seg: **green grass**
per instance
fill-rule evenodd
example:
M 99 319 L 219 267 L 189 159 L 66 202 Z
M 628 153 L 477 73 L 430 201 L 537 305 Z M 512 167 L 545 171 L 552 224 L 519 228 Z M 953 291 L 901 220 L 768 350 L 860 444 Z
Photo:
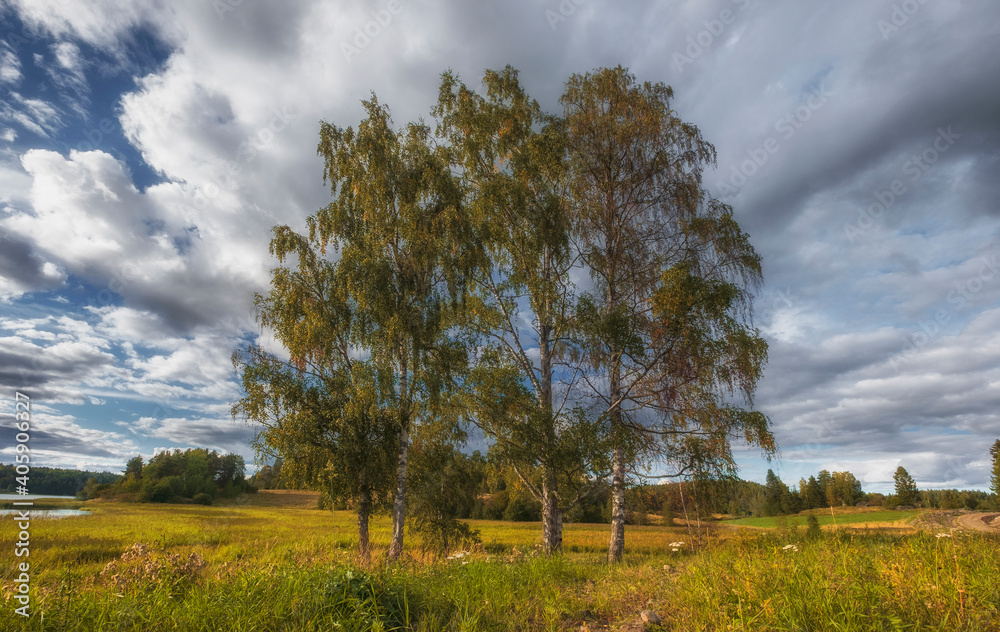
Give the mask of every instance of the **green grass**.
M 852 513 L 843 513 L 832 515 L 826 511 L 816 512 L 808 512 L 816 515 L 819 525 L 850 525 L 906 522 L 920 514 L 917 510 L 907 511 L 871 511 Z M 722 524 L 768 528 L 777 528 L 783 518 L 789 526 L 807 526 L 808 515 L 804 513 L 797 515 L 778 517 L 747 518 L 723 521 Z
M 179 631 L 388 630 L 577 630 L 585 622 L 592 628 L 618 629 L 648 607 L 664 618 L 663 630 L 835 630 L 839 631 L 924 630 L 999 630 L 1000 622 L 1000 537 L 979 534 L 937 538 L 934 534 L 825 529 L 818 539 L 808 539 L 804 529 L 786 530 L 719 528 L 692 552 L 687 530 L 679 527 L 628 527 L 625 563 L 609 567 L 604 558 L 608 525 L 565 525 L 566 554 L 552 559 L 537 556 L 540 524 L 476 521 L 486 546 L 457 561 L 419 552 L 411 536 L 405 561 L 389 565 L 381 558 L 389 533 L 389 519 L 380 516 L 372 526 L 377 561 L 359 565 L 354 552 L 354 516 L 347 512 L 330 513 L 303 506 L 236 505 L 223 507 L 91 504 L 92 517 L 31 522 L 32 618 L 23 622 L 12 611 L 13 564 L 1 566 L 5 611 L 0 617 L 0 630 L 104 631 L 133 630 Z M 0 538 L 12 542 L 12 521 L 0 522 Z M 674 552 L 668 544 L 675 541 L 689 543 Z M 906 512 L 887 512 L 904 519 Z

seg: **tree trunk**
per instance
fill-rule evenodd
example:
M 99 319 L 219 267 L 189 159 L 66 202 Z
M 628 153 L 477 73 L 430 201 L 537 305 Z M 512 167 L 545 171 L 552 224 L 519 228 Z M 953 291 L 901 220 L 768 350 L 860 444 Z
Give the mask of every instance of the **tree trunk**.
M 359 552 L 362 562 L 368 563 L 370 560 L 369 520 L 371 507 L 370 492 L 364 490 L 359 501 L 357 510 L 358 518 L 358 530 Z
M 625 534 L 625 462 L 624 449 L 620 446 L 616 446 L 613 451 L 612 506 L 611 532 L 608 555 L 608 561 L 612 563 L 621 561 L 624 552 Z
M 612 505 L 611 530 L 608 554 L 609 564 L 621 561 L 624 551 L 625 533 L 625 451 L 623 446 L 624 432 L 621 421 L 621 405 L 618 401 L 621 395 L 620 375 L 619 371 L 620 363 L 616 360 L 612 362 L 609 384 L 609 394 L 612 405 L 610 413 L 610 430 L 613 443 L 612 474 Z
M 547 556 L 562 553 L 562 535 L 563 515 L 556 489 L 556 482 L 555 473 L 550 470 L 544 474 L 543 489 L 543 551 Z
M 542 456 L 543 478 L 542 487 L 543 535 L 543 549 L 546 555 L 559 554 L 562 550 L 562 535 L 563 513 L 559 501 L 557 476 L 551 462 L 556 436 L 552 398 L 553 364 L 551 335 L 553 330 L 552 321 L 552 304 L 551 297 L 547 292 L 539 318 L 539 352 L 540 390 L 538 400 L 545 426 L 542 430 L 545 436 L 547 448 Z M 551 254 L 548 245 L 543 249 L 543 278 L 549 280 L 552 270 Z
M 397 487 L 392 510 L 393 525 L 392 530 L 392 537 L 388 553 L 388 560 L 398 560 L 402 552 L 405 521 L 405 501 L 406 493 L 410 419 L 407 362 L 405 353 L 401 352 L 400 356 L 400 376 L 399 381 L 400 429 L 397 474 Z

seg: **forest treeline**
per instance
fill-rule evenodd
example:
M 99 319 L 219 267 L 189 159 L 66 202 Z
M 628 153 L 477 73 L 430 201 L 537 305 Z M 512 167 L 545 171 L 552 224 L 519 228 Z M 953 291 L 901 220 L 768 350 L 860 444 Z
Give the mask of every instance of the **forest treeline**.
M 198 449 L 169 450 L 158 453 L 145 464 L 141 456 L 135 456 L 128 461 L 123 475 L 110 482 L 103 482 L 95 477 L 88 480 L 77 494 L 80 499 L 110 498 L 140 502 L 190 502 L 209 505 L 217 498 L 232 498 L 242 493 L 255 492 L 256 488 L 246 479 L 246 467 L 242 457 L 232 453 L 221 455 L 216 450 Z
M 109 472 L 99 472 L 43 467 L 31 467 L 27 488 L 29 494 L 38 494 L 56 496 L 73 496 L 83 489 L 89 480 L 93 479 L 98 484 L 110 484 L 121 478 L 121 475 Z M 18 474 L 14 464 L 6 465 L 0 463 L 0 491 L 7 493 L 14 493 L 21 484 L 15 479 L 24 478 L 24 474 Z
M 904 481 L 895 494 L 865 492 L 853 473 L 822 470 L 816 475 L 800 479 L 797 486 L 790 487 L 769 469 L 765 485 L 736 477 L 691 479 L 685 481 L 630 487 L 626 495 L 626 517 L 629 524 L 670 524 L 674 518 L 703 519 L 791 515 L 805 510 L 859 505 L 889 509 L 911 506 L 949 510 L 1000 510 L 996 495 L 986 491 L 949 489 L 919 490 Z M 418 516 L 436 512 L 462 520 L 488 519 L 518 522 L 542 520 L 542 506 L 502 464 L 492 463 L 477 451 L 470 456 L 454 450 L 442 458 L 429 458 L 420 443 L 413 447 L 414 463 L 411 472 L 411 500 Z M 565 515 L 568 523 L 610 523 L 612 515 L 611 490 L 605 481 L 595 480 L 585 498 Z M 282 475 L 282 463 L 280 459 L 272 465 L 265 465 L 248 480 L 259 489 L 296 488 L 295 482 Z M 324 508 L 347 509 L 346 504 L 323 493 L 319 505 Z M 434 481 L 429 486 L 426 481 L 429 476 Z

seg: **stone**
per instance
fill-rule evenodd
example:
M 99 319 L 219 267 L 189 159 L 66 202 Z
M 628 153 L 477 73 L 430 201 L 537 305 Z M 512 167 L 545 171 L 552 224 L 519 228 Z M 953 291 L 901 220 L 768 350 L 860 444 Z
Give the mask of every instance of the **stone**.
M 662 621 L 659 616 L 650 610 L 643 610 L 640 615 L 644 623 L 658 624 Z

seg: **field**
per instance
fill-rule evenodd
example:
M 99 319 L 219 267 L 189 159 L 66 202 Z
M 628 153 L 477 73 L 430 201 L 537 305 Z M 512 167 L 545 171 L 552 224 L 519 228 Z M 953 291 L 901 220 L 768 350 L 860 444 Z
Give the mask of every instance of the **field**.
M 302 492 L 260 493 L 246 502 L 223 506 L 85 503 L 93 515 L 59 520 L 32 520 L 30 555 L 31 617 L 26 620 L 15 614 L 13 544 L 18 534 L 12 519 L 0 521 L 0 537 L 11 546 L 11 562 L 2 566 L 4 612 L 0 617 L 0 630 L 141 630 L 268 631 L 287 630 L 630 630 L 1000 630 L 1000 535 L 956 530 L 945 535 L 905 525 L 914 514 L 840 513 L 816 536 L 789 519 L 785 526 L 714 524 L 694 540 L 686 526 L 628 527 L 625 564 L 606 565 L 607 525 L 565 525 L 565 554 L 549 560 L 536 554 L 539 524 L 474 521 L 484 545 L 452 560 L 422 551 L 411 536 L 407 560 L 390 566 L 379 560 L 388 539 L 388 518 L 378 517 L 372 526 L 377 561 L 366 568 L 356 559 L 353 514 L 315 510 L 314 496 Z M 644 627 L 639 615 L 645 608 L 658 614 L 663 623 Z
M 724 523 L 731 525 L 771 528 L 777 528 L 783 519 L 789 527 L 796 526 L 806 526 L 809 514 L 814 514 L 820 526 L 863 526 L 871 528 L 898 529 L 905 531 L 915 531 L 908 526 L 908 522 L 919 514 L 919 510 L 903 511 L 889 511 L 849 508 L 832 514 L 827 510 L 815 510 L 792 516 L 778 517 L 748 518 L 728 521 Z

